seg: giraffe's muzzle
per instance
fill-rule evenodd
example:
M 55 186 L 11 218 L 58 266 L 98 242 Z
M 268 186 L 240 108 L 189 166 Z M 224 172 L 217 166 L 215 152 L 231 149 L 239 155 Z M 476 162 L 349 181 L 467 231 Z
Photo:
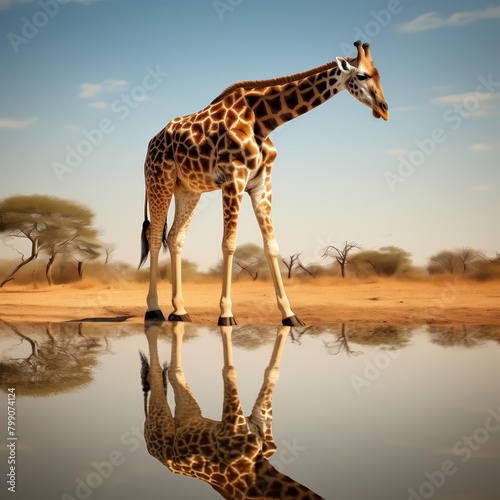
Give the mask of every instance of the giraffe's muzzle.
M 389 114 L 387 102 L 383 101 L 382 102 L 375 104 L 375 105 L 372 109 L 373 116 L 376 118 L 382 118 L 386 122 L 389 118 Z

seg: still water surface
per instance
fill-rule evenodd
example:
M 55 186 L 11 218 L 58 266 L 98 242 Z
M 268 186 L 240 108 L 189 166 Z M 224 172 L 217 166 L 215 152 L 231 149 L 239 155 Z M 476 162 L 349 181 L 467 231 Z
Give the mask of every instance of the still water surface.
M 262 387 L 272 393 L 272 436 L 277 448 L 272 456 L 260 459 L 275 480 L 306 488 L 324 498 L 348 500 L 398 500 L 428 498 L 443 500 L 499 500 L 500 494 L 500 327 L 406 327 L 363 325 L 318 325 L 307 328 L 264 326 L 211 327 L 166 323 L 146 329 L 141 325 L 122 323 L 0 324 L 1 436 L 7 435 L 7 389 L 16 389 L 16 497 L 23 500 L 46 499 L 199 499 L 222 498 L 219 493 L 204 481 L 191 477 L 177 450 L 177 463 L 188 475 L 174 474 L 148 452 L 144 434 L 145 413 L 139 350 L 151 364 L 150 378 L 154 373 L 155 360 L 170 363 L 170 373 L 182 374 L 174 381 L 180 391 L 193 397 L 205 418 L 221 421 L 224 392 L 234 381 L 234 372 L 221 369 L 235 363 L 239 401 L 246 417 L 251 414 Z M 8 454 L 3 437 L 0 471 L 6 478 Z M 166 401 L 173 412 L 175 407 L 174 386 L 168 385 Z M 221 445 L 219 459 L 232 455 Z M 9 485 L 2 479 L 2 499 Z

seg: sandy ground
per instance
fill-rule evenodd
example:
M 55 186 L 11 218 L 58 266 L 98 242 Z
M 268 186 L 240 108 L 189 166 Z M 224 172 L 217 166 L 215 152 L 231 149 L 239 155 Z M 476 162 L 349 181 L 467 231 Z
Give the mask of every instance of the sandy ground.
M 404 324 L 500 325 L 500 281 L 478 282 L 464 280 L 418 281 L 404 281 L 385 279 L 366 281 L 340 280 L 331 281 L 287 282 L 286 286 L 288 297 L 297 316 L 307 324 L 346 322 Z M 147 284 L 112 286 L 91 284 L 83 282 L 75 285 L 61 285 L 35 289 L 31 286 L 20 287 L 10 283 L 0 290 L 0 318 L 10 322 L 32 321 L 51 322 L 79 320 L 143 322 Z M 239 324 L 280 324 L 281 318 L 276 306 L 274 293 L 271 282 L 240 281 L 233 284 L 233 312 Z M 220 283 L 184 283 L 184 292 L 186 307 L 193 322 L 206 325 L 216 325 L 219 312 Z M 170 312 L 170 283 L 162 283 L 160 291 L 160 303 L 166 317 Z

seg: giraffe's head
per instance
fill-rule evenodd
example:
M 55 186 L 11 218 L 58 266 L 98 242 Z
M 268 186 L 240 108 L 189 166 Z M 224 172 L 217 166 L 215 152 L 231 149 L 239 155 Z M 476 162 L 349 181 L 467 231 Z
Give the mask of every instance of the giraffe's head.
M 356 46 L 358 53 L 356 58 L 349 61 L 341 57 L 336 58 L 338 66 L 342 73 L 344 80 L 345 88 L 355 97 L 361 102 L 371 108 L 374 117 L 389 120 L 389 115 L 388 106 L 385 100 L 379 74 L 377 69 L 374 65 L 370 52 L 370 47 L 368 43 L 362 44 L 359 40 L 353 44 Z

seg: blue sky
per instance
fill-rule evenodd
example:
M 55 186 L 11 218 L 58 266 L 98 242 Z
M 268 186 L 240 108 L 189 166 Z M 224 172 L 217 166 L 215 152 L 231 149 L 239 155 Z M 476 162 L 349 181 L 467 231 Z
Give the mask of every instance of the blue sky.
M 303 263 L 319 259 L 325 246 L 353 239 L 367 249 L 395 245 L 410 251 L 416 264 L 426 264 L 428 257 L 442 249 L 471 246 L 494 256 L 500 249 L 500 57 L 500 2 L 461 0 L 433 2 L 426 0 L 367 0 L 340 3 L 327 0 L 178 0 L 161 1 L 103 0 L 0 0 L 0 152 L 0 199 L 13 194 L 41 193 L 77 200 L 95 209 L 102 240 L 119 245 L 113 258 L 137 264 L 139 257 L 139 238 L 143 215 L 143 164 L 148 140 L 173 118 L 202 109 L 227 86 L 237 80 L 272 78 L 308 69 L 341 56 L 354 56 L 353 40 L 369 41 L 391 113 L 389 122 L 374 119 L 370 110 L 344 92 L 318 108 L 274 131 L 272 137 L 278 150 L 273 175 L 275 228 L 282 255 L 302 252 Z M 203 196 L 187 237 L 183 256 L 199 263 L 202 270 L 219 261 L 222 229 L 220 192 Z M 244 201 L 238 231 L 238 243 L 262 241 L 248 200 Z M 0 257 L 19 257 L 8 245 L 0 243 Z

